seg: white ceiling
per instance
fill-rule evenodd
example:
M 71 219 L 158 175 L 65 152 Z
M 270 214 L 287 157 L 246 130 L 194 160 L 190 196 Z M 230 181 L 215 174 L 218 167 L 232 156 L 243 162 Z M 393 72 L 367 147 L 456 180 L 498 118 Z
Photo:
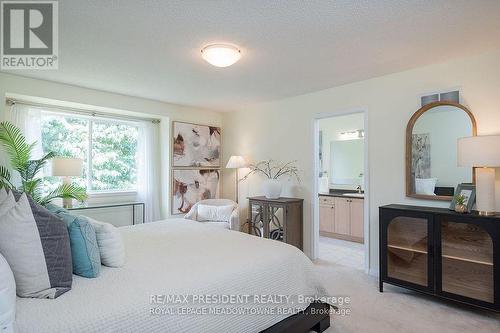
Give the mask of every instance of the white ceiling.
M 500 46 L 500 0 L 318 0 L 312 1 L 288 0 L 217 0 L 140 1 L 136 0 L 65 0 L 59 2 L 59 71 L 22 71 L 18 74 L 135 96 L 220 110 L 234 110 L 246 104 L 272 100 L 306 93 L 466 55 L 483 52 Z M 204 62 L 200 56 L 200 49 L 207 43 L 222 41 L 234 43 L 241 47 L 243 56 L 239 63 L 227 68 L 216 68 Z

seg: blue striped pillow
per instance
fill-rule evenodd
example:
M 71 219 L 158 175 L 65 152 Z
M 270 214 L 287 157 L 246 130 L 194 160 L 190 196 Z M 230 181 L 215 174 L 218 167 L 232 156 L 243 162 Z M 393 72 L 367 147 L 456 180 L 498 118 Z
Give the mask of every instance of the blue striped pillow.
M 73 273 L 80 276 L 88 278 L 93 278 L 97 277 L 100 271 L 101 263 L 100 254 L 97 241 L 95 229 L 85 216 L 73 215 L 66 210 L 54 205 L 50 204 L 46 207 L 61 218 L 67 224 L 70 239 L 73 267 Z

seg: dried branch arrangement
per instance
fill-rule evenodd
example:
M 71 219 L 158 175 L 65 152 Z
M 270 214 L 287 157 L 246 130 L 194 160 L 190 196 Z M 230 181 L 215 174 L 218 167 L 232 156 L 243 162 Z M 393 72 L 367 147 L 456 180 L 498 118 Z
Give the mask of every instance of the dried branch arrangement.
M 285 163 L 280 162 L 272 160 L 265 160 L 259 162 L 255 164 L 250 164 L 249 167 L 251 169 L 249 173 L 239 180 L 241 181 L 245 180 L 249 177 L 254 174 L 262 174 L 269 179 L 279 179 L 284 176 L 288 176 L 290 178 L 295 178 L 299 183 L 301 180 L 299 174 L 299 169 L 295 166 L 296 160 Z

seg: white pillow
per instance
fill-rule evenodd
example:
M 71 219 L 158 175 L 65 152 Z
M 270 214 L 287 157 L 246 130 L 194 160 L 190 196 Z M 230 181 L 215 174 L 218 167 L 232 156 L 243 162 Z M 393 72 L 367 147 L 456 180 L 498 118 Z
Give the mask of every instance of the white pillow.
M 122 267 L 125 262 L 125 248 L 121 234 L 117 227 L 109 223 L 101 222 L 87 217 L 89 221 L 95 229 L 97 241 L 100 253 L 101 261 L 102 264 L 109 267 Z
M 435 187 L 438 180 L 437 178 L 425 178 L 427 179 L 416 178 L 415 181 L 415 190 L 416 194 L 429 195 L 435 195 L 434 190 L 435 192 Z
M 11 269 L 5 258 L 0 254 L 0 332 L 14 332 L 14 328 L 16 304 L 16 286 L 13 274 Z
M 7 197 L 7 193 L 8 194 L 5 188 L 4 187 L 0 187 L 0 203 L 4 201 Z
M 5 193 L 5 198 L 4 196 L 2 201 L 0 197 L 0 216 L 4 215 L 5 214 L 9 211 L 16 206 L 16 201 L 12 191 L 9 191 L 9 194 Z M 0 196 L 2 196 L 1 193 Z
M 197 221 L 204 222 L 228 222 L 234 209 L 234 205 L 217 206 L 209 205 L 199 204 L 197 208 Z

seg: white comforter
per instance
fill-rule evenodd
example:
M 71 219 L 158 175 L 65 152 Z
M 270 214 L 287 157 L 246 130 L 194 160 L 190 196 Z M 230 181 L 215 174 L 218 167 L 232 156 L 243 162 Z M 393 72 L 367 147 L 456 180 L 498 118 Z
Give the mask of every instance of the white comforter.
M 288 317 L 290 313 L 276 314 L 151 314 L 151 307 L 168 307 L 172 302 L 163 305 L 151 304 L 151 295 L 323 295 L 323 290 L 316 279 L 312 263 L 303 253 L 294 247 L 275 241 L 260 238 L 183 219 L 172 219 L 148 224 L 121 228 L 127 250 L 126 265 L 122 268 L 108 268 L 103 266 L 100 276 L 94 280 L 74 276 L 73 289 L 55 300 L 25 299 L 18 298 L 16 324 L 18 332 L 220 332 L 258 332 Z M 290 306 L 282 303 L 268 304 L 264 306 L 277 309 Z M 240 304 L 224 304 L 221 308 L 248 306 Z M 301 309 L 309 304 L 300 304 Z

